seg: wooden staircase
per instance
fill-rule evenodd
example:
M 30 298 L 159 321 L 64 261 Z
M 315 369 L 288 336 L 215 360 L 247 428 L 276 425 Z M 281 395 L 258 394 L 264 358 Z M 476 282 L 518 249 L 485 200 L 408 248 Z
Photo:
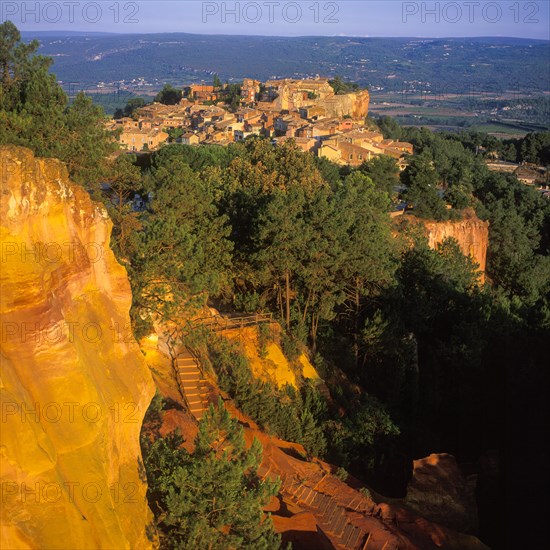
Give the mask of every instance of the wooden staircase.
M 173 361 L 181 393 L 188 405 L 190 413 L 199 421 L 208 407 L 208 402 L 206 388 L 206 384 L 197 360 L 187 348 L 183 347 Z
M 358 550 L 364 548 L 369 534 L 361 528 L 349 522 L 346 508 L 361 513 L 366 512 L 362 499 L 356 499 L 358 502 L 351 502 L 345 507 L 341 505 L 331 496 L 320 492 L 298 481 L 283 483 L 283 491 L 302 508 L 308 509 L 316 516 L 323 530 L 337 549 L 348 550 Z

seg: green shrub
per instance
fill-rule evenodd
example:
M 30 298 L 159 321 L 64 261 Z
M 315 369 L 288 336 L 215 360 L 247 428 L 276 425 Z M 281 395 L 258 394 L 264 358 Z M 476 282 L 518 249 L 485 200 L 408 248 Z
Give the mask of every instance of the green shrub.
M 218 376 L 220 388 L 232 397 L 241 411 L 252 418 L 262 428 L 282 439 L 303 444 L 309 456 L 323 456 L 326 449 L 326 441 L 321 424 L 326 414 L 326 404 L 313 386 L 306 384 L 300 392 L 288 384 L 280 390 L 271 382 L 258 380 L 252 374 L 248 361 L 236 344 L 212 334 L 208 342 L 209 355 L 214 369 Z
M 297 340 L 291 335 L 289 335 L 285 332 L 283 332 L 281 338 L 281 345 L 283 352 L 285 356 L 290 362 L 295 361 L 299 357 L 301 353 L 301 349 L 299 344 Z
M 340 480 L 345 482 L 349 476 L 349 475 L 345 468 L 341 467 L 339 467 L 336 472 L 335 475 Z

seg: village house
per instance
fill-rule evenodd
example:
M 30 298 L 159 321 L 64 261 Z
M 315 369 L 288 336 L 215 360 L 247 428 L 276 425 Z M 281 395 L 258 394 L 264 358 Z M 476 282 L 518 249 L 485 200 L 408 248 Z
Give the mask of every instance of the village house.
M 317 140 L 310 138 L 295 137 L 289 138 L 291 137 L 282 136 L 284 137 L 275 138 L 275 144 L 279 146 L 286 142 L 290 140 L 296 144 L 302 151 L 307 152 L 315 152 L 319 144 Z
M 162 118 L 170 115 L 177 111 L 180 111 L 183 107 L 166 105 L 159 103 L 155 102 L 148 105 L 143 106 L 136 110 L 136 115 L 141 119 L 149 119 Z
M 260 92 L 260 82 L 249 78 L 245 78 L 242 85 L 241 90 L 241 98 L 244 104 L 251 103 L 255 102 Z
M 312 136 L 319 140 L 327 139 L 337 134 L 341 133 L 339 129 L 339 120 L 327 120 L 325 121 L 315 122 L 311 124 L 313 125 Z
M 299 138 L 315 139 L 314 132 L 314 126 L 311 124 L 307 124 L 297 129 L 295 133 L 296 137 Z
M 213 132 L 217 135 L 222 134 L 225 136 L 224 139 L 228 139 L 233 142 L 233 132 L 237 127 L 238 123 L 234 120 L 228 119 L 230 120 L 223 120 L 215 123 L 212 127 Z
M 372 153 L 366 149 L 362 147 L 348 143 L 339 143 L 338 148 L 340 151 L 342 160 L 346 162 L 349 165 L 357 167 L 363 163 L 363 162 L 371 160 L 372 156 Z
M 237 142 L 243 141 L 243 140 L 252 135 L 254 135 L 253 133 L 243 129 L 241 130 L 234 130 L 234 141 Z
M 236 111 L 235 115 L 238 122 L 245 122 L 257 118 L 261 117 L 262 112 L 256 109 L 248 107 L 244 107 Z
M 257 136 L 263 135 L 263 129 L 264 131 L 263 123 L 260 118 L 261 117 L 257 117 L 251 122 L 247 120 L 244 124 L 244 130 L 250 134 L 259 135 Z
M 322 142 L 318 150 L 318 156 L 339 164 L 342 164 L 341 154 L 338 148 L 330 142 Z
M 326 117 L 326 111 L 324 107 L 315 105 L 308 106 L 299 108 L 298 112 L 299 112 L 301 117 L 307 120 L 312 121 L 318 120 Z
M 339 120 L 339 125 L 338 130 L 342 132 L 350 131 L 354 129 L 356 122 L 352 120 L 354 119 L 349 118 L 345 118 L 340 121 Z
M 281 136 L 285 135 L 291 137 L 295 135 L 295 131 L 299 128 L 304 125 L 304 122 L 297 111 L 292 111 L 287 114 L 283 114 L 274 118 L 274 123 L 273 123 L 275 135 Z
M 375 142 L 364 141 L 359 143 L 355 143 L 355 145 L 358 145 L 367 150 L 374 156 L 385 154 L 385 149 Z
M 153 120 L 140 120 L 139 122 L 139 126 L 138 126 L 140 129 L 149 130 L 157 126 Z
M 167 141 L 169 135 L 165 132 L 156 128 L 152 129 L 133 129 L 124 129 L 119 138 L 120 143 L 128 150 L 132 151 L 155 150 L 163 143 Z
M 413 154 L 413 144 L 406 142 L 395 141 L 390 139 L 385 139 L 380 142 L 380 146 L 385 149 L 392 149 L 398 151 L 402 153 Z
M 215 101 L 218 99 L 218 95 L 217 91 L 214 86 L 201 84 L 200 85 L 194 84 L 188 88 L 188 92 L 189 96 L 195 100 L 202 101 Z
M 198 145 L 199 143 L 199 138 L 197 134 L 190 132 L 186 132 L 188 133 L 184 133 L 181 137 L 180 140 L 182 144 L 191 145 Z
M 273 115 L 280 113 L 280 109 L 278 109 L 276 105 L 275 105 L 271 102 L 256 102 L 256 106 L 255 104 L 256 109 L 264 113 L 270 113 Z

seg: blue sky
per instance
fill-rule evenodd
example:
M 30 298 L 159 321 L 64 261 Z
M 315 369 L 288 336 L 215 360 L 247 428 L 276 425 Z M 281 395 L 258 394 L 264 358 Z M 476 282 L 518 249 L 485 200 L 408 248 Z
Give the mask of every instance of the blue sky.
M 302 35 L 391 36 L 430 37 L 477 36 L 503 36 L 550 39 L 550 0 L 490 1 L 486 0 L 428 1 L 384 0 L 338 0 L 334 1 L 314 0 L 260 0 L 256 1 L 156 0 L 141 1 L 113 0 L 0 0 L 0 17 L 2 21 L 11 20 L 22 30 L 57 30 L 124 33 L 175 32 L 186 32 L 210 34 L 240 34 L 293 36 Z

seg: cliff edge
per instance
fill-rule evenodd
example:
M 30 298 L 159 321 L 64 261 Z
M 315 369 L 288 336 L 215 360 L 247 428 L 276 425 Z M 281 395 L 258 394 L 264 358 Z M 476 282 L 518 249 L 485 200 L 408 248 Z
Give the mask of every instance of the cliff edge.
M 116 260 L 109 246 L 112 224 L 103 208 L 92 201 L 84 189 L 70 183 L 65 166 L 56 160 L 35 158 L 30 150 L 21 147 L 0 146 L 1 175 L 0 271 L 2 324 L 0 390 L 2 416 L 0 428 L 0 481 L 2 504 L 0 508 L 0 548 L 30 548 L 53 549 L 70 548 L 139 549 L 153 546 L 146 526 L 153 520 L 145 499 L 146 486 L 138 440 L 143 417 L 154 392 L 153 380 L 130 330 L 131 291 L 125 270 Z
M 486 266 L 487 252 L 489 241 L 489 223 L 478 218 L 473 209 L 469 208 L 463 211 L 459 220 L 437 221 L 419 218 L 411 214 L 401 214 L 393 218 L 397 231 L 401 232 L 408 224 L 423 224 L 430 248 L 434 248 L 448 238 L 455 238 L 464 255 L 469 256 L 477 263 L 482 282 L 484 282 Z

